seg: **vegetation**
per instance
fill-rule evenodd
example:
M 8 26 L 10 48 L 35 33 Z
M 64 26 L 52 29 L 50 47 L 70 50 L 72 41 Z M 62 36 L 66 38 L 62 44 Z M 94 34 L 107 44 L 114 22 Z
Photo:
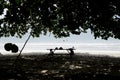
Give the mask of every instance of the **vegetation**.
M 45 33 L 49 32 L 55 35 L 55 37 L 65 37 L 70 36 L 71 33 L 74 34 L 78 35 L 83 32 L 85 32 L 89 29 L 90 29 L 95 38 L 101 37 L 103 39 L 107 39 L 110 37 L 116 38 L 120 39 L 120 31 L 119 33 L 120 27 L 120 1 L 118 0 L 0 0 L 0 15 L 4 15 L 4 18 L 1 18 L 0 21 L 1 26 L 0 27 L 0 37 L 5 37 L 14 36 L 21 37 L 29 31 L 31 30 L 31 35 L 34 37 L 39 37 L 41 33 L 42 34 L 47 34 Z

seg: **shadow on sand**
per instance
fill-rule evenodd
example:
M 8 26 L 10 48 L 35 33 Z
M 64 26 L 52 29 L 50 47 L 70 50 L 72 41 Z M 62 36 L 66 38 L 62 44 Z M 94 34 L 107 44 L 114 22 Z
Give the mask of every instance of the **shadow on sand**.
M 81 55 L 75 55 L 71 58 L 70 56 L 66 55 L 55 55 L 51 57 L 50 57 L 47 55 L 25 55 L 20 58 L 22 59 L 19 59 L 17 64 L 14 66 L 12 66 L 13 63 L 16 57 L 17 56 L 1 56 L 0 59 L 0 80 L 119 80 L 120 78 L 120 58 L 117 58 L 106 56 Z

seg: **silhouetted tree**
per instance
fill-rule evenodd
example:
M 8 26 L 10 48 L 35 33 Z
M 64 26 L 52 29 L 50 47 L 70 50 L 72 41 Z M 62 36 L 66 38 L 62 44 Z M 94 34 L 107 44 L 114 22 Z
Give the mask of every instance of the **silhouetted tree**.
M 82 32 L 86 32 L 87 28 L 91 30 L 91 33 L 93 33 L 95 38 L 100 37 L 103 39 L 107 39 L 110 37 L 116 38 L 120 39 L 120 0 L 0 0 L 0 14 L 6 13 L 4 18 L 1 18 L 0 21 L 1 26 L 0 27 L 0 37 L 14 36 L 21 37 L 30 30 L 32 30 L 31 35 L 34 37 L 39 37 L 41 33 L 42 34 L 46 34 L 48 32 L 52 33 L 56 36 L 54 37 L 66 37 L 70 35 L 71 33 L 74 34 L 78 35 Z

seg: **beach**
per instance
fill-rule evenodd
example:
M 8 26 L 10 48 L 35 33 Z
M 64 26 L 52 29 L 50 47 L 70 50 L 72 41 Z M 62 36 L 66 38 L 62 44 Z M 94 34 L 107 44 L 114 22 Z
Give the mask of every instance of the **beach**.
M 53 42 L 49 43 L 51 42 L 47 43 L 44 43 L 40 42 L 42 43 L 32 42 L 34 43 L 29 43 L 27 44 L 22 52 L 23 53 L 39 53 L 37 54 L 41 53 L 39 54 L 45 53 L 49 53 L 49 50 L 46 49 L 51 49 L 51 48 L 53 49 L 57 47 L 60 48 L 58 47 L 63 47 L 64 49 L 69 48 L 70 48 L 74 47 L 75 49 L 75 53 L 83 53 L 84 56 L 84 53 L 94 54 L 103 55 L 107 55 L 116 57 L 120 57 L 120 43 L 114 42 L 115 43 L 111 42 L 113 43 L 107 42 L 109 43 L 105 42 L 107 43 L 103 42 L 104 43 L 100 42 L 100 43 L 95 42 L 91 43 L 84 43 L 86 42 L 82 43 L 83 42 L 75 43 L 76 42 L 72 43 L 65 43 L 67 42 L 63 43 L 64 42 L 60 43 L 54 43 L 56 42 L 52 43 Z M 4 47 L 4 43 L 0 43 L 0 52 L 5 55 L 8 54 L 13 54 L 9 51 L 5 51 Z M 15 43 L 19 48 L 19 50 L 21 50 L 24 44 L 25 43 Z M 65 54 L 67 51 L 64 51 Z
M 71 57 L 67 54 L 56 54 L 52 56 L 48 56 L 48 54 L 33 54 L 29 55 L 28 54 L 24 55 L 21 55 L 21 56 L 15 63 L 16 55 L 10 55 L 0 56 L 0 80 L 37 80 L 81 80 L 116 80 L 120 79 L 120 58 L 118 57 L 113 57 L 105 55 L 101 56 L 97 55 L 83 54 L 85 55 L 76 54 Z

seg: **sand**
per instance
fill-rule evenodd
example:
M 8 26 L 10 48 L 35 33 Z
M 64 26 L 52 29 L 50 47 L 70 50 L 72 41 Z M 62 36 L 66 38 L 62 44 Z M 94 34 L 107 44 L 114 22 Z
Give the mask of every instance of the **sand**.
M 16 56 L 15 55 L 3 56 L 0 57 L 0 80 L 5 80 L 12 79 L 14 80 L 15 78 L 18 80 L 55 80 L 114 80 L 119 78 L 120 80 L 120 58 L 112 57 L 104 55 L 105 56 L 93 55 L 88 54 L 82 55 L 80 55 L 76 54 L 71 57 L 67 54 L 56 54 L 52 56 L 49 56 L 46 54 L 39 55 L 33 54 L 29 55 L 22 55 L 20 59 L 19 58 L 15 64 L 13 64 L 16 58 Z

